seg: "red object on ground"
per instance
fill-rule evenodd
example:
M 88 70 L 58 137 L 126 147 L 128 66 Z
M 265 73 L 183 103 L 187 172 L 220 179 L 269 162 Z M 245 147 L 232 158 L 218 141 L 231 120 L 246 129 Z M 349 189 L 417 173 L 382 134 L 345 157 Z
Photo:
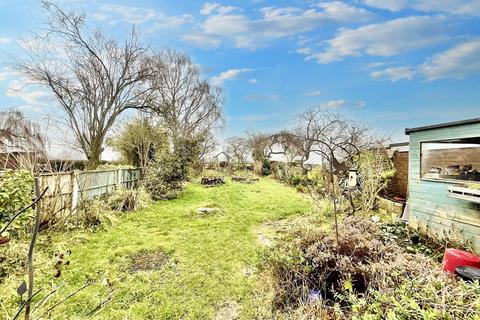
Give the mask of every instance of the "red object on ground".
M 451 272 L 449 273 L 455 274 L 455 268 L 458 266 L 470 266 L 480 268 L 480 257 L 468 252 L 457 249 L 453 249 L 449 248 L 450 249 L 446 249 L 442 265 L 442 270 L 446 272 Z
M 0 245 L 2 245 L 9 242 L 11 240 L 7 237 L 0 236 Z

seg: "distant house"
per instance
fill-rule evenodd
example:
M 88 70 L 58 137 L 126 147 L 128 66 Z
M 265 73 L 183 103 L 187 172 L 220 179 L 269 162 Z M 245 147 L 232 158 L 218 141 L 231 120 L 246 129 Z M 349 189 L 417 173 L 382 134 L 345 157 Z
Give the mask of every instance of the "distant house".
M 406 129 L 406 133 L 409 137 L 408 198 L 408 219 L 410 225 L 430 235 L 441 239 L 448 238 L 456 240 L 467 240 L 471 242 L 476 250 L 480 252 L 480 118 Z

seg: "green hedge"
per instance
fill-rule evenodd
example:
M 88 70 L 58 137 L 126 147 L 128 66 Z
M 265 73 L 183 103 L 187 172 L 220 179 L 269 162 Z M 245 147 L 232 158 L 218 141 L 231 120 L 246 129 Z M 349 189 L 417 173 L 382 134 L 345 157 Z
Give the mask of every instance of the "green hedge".
M 13 217 L 16 212 L 31 203 L 33 194 L 34 179 L 31 173 L 25 170 L 8 170 L 0 173 L 0 229 Z M 31 209 L 17 218 L 8 230 L 13 230 L 18 229 L 24 225 L 30 218 L 32 211 Z

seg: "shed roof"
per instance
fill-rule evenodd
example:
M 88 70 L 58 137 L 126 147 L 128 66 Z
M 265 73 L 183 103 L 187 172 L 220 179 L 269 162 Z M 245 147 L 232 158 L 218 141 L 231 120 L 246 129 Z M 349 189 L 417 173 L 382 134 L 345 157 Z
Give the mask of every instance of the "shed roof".
M 413 132 L 422 131 L 433 129 L 450 127 L 455 126 L 469 124 L 480 123 L 480 118 L 475 118 L 471 119 L 464 120 L 458 121 L 456 121 L 444 123 L 425 126 L 418 127 L 414 128 L 406 128 L 405 130 L 405 134 L 409 134 Z

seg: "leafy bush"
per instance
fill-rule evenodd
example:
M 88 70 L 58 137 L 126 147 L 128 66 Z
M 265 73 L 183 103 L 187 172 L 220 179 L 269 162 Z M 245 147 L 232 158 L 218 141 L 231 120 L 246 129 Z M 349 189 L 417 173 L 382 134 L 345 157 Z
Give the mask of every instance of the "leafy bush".
M 147 167 L 145 175 L 145 186 L 152 196 L 153 200 L 168 199 L 172 199 L 178 197 L 183 188 L 183 184 L 187 177 L 188 172 L 187 168 L 178 161 L 173 154 L 165 154 L 160 159 L 153 162 Z
M 164 150 L 156 156 L 156 159 L 149 164 L 145 173 L 145 186 L 154 200 L 167 199 L 172 199 L 177 197 L 181 192 L 183 188 L 184 182 L 188 179 L 189 173 L 193 165 L 198 159 L 200 148 L 199 142 L 195 140 L 183 139 L 176 142 L 176 149 L 172 152 Z
M 359 177 L 362 187 L 357 200 L 362 211 L 367 212 L 375 209 L 377 196 L 386 188 L 389 182 L 393 177 L 395 173 L 394 165 L 386 153 L 385 149 L 371 149 L 360 154 L 358 163 Z
M 156 154 L 167 147 L 166 145 L 167 137 L 165 131 L 161 128 L 154 125 L 147 118 L 137 118 L 128 123 L 121 134 L 115 139 L 108 141 L 111 146 L 122 155 L 123 161 L 128 164 L 141 168 L 142 172 L 149 163 L 149 162 L 153 160 Z
M 288 181 L 291 186 L 295 187 L 302 183 L 302 182 L 304 179 L 305 178 L 301 175 L 292 175 L 289 179 L 289 181 Z
M 263 176 L 267 176 L 270 175 L 271 171 L 271 163 L 268 158 L 265 157 L 263 160 L 262 169 L 262 174 Z
M 33 187 L 34 179 L 31 173 L 25 170 L 5 170 L 0 177 L 0 228 L 10 220 L 15 214 L 19 210 L 27 206 L 31 203 L 33 195 Z M 21 215 L 11 224 L 9 229 L 10 231 L 19 229 L 27 223 L 30 219 L 33 211 L 31 209 Z
M 118 188 L 108 197 L 107 202 L 110 208 L 114 210 L 121 211 L 134 211 L 143 209 L 147 207 L 150 202 L 150 196 L 144 187 L 140 187 L 136 189 L 128 189 L 122 186 Z

